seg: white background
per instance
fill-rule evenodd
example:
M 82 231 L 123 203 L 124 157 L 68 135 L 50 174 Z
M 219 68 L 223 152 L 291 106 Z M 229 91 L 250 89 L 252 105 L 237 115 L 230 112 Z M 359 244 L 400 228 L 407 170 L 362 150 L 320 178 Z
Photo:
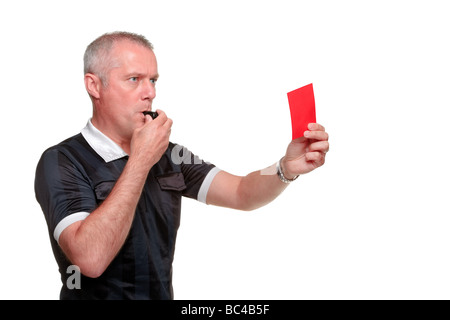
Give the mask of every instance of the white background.
M 122 1 L 18 1 L 0 2 L 0 87 L 2 156 L 1 160 L 0 299 L 59 299 L 59 274 L 52 254 L 44 217 L 34 196 L 34 174 L 38 159 L 45 149 L 79 132 L 91 115 L 90 101 L 84 89 L 82 56 L 87 45 L 104 32 L 124 30 L 143 34 L 154 44 L 161 76 L 154 106 L 163 109 L 174 121 L 171 140 L 186 146 L 201 157 L 232 173 L 243 175 L 270 165 L 282 157 L 291 137 L 290 118 L 286 92 L 313 82 L 316 97 L 317 119 L 329 131 L 331 148 L 325 166 L 300 178 L 272 203 L 261 209 L 249 213 L 208 206 L 189 199 L 184 200 L 174 265 L 175 299 L 450 299 L 449 165 L 450 51 L 449 43 L 450 11 L 447 1 L 243 1 Z

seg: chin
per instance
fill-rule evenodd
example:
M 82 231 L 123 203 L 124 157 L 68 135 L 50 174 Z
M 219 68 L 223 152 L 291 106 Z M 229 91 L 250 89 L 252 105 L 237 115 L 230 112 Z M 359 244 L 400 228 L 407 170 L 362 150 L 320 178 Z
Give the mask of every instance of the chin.
M 143 125 L 145 122 L 145 116 L 141 113 L 139 114 L 137 114 L 136 119 L 136 124 L 140 125 L 139 126 L 139 127 Z

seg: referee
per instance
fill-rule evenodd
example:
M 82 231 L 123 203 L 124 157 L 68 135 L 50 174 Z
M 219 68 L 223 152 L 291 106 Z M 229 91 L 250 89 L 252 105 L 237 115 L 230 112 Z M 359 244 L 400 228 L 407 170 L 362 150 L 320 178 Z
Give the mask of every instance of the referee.
M 94 106 L 92 116 L 80 133 L 46 150 L 37 165 L 35 181 L 35 192 L 47 222 L 53 253 L 58 264 L 62 282 L 60 299 L 173 299 L 172 282 L 172 269 L 177 231 L 180 223 L 181 197 L 186 196 L 209 204 L 243 210 L 252 210 L 267 204 L 278 196 L 290 182 L 324 164 L 329 145 L 328 135 L 320 124 L 310 124 L 304 138 L 293 140 L 281 160 L 267 169 L 253 172 L 244 177 L 232 175 L 210 163 L 202 161 L 186 148 L 169 141 L 172 123 L 164 111 L 158 110 L 158 117 L 154 119 L 143 113 L 152 109 L 152 102 L 156 95 L 155 87 L 158 77 L 157 63 L 152 44 L 143 36 L 126 32 L 115 32 L 102 35 L 87 47 L 84 57 L 85 86 Z M 81 274 L 78 287 L 68 286 L 69 275 L 66 270 L 75 265 Z

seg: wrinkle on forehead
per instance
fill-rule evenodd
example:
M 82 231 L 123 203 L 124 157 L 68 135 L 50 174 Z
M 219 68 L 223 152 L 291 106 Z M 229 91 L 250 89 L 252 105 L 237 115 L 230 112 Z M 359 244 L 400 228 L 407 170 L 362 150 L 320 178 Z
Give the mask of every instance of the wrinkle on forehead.
M 141 59 L 142 55 L 138 52 L 139 50 L 148 51 L 153 55 L 153 57 L 156 69 L 157 71 L 156 59 L 153 50 L 138 43 L 126 39 L 115 42 L 106 55 L 104 63 L 104 74 L 107 75 L 106 78 L 109 78 L 109 74 L 113 69 L 117 69 L 122 67 L 126 64 L 134 63 L 138 65 L 142 65 L 144 64 L 134 62 L 137 59 Z M 108 79 L 105 79 L 106 86 Z M 152 64 L 150 61 L 147 63 Z

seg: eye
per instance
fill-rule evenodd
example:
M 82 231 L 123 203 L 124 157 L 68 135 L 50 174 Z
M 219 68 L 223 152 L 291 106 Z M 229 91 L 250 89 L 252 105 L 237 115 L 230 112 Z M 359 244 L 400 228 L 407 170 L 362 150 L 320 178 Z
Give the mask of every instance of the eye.
M 157 79 L 150 79 L 150 81 L 153 85 L 154 84 L 157 82 Z
M 132 77 L 128 79 L 133 82 L 137 82 L 138 81 L 138 77 Z

